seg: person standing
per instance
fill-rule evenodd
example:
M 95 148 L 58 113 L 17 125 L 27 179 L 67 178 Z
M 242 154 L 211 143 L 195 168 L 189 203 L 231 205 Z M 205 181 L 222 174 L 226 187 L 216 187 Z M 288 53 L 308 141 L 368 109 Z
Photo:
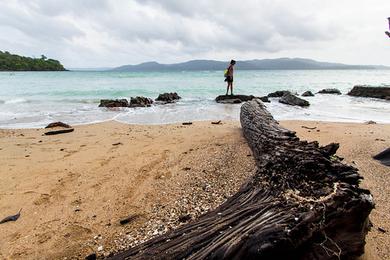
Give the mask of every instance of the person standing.
M 389 38 L 390 36 L 390 17 L 388 17 L 389 29 L 389 31 L 386 31 L 385 33 Z
M 231 91 L 231 95 L 233 95 L 233 82 L 234 66 L 236 63 L 236 61 L 235 60 L 231 60 L 230 64 L 225 73 L 225 82 L 227 82 L 227 90 L 226 95 L 228 95 L 229 89 L 229 87 Z

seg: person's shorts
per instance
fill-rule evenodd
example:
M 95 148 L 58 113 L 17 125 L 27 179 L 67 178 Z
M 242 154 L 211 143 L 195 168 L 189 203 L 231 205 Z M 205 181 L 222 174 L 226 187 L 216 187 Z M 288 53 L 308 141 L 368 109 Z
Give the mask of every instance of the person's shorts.
M 232 76 L 228 76 L 225 78 L 225 82 L 232 83 L 233 81 L 233 77 Z

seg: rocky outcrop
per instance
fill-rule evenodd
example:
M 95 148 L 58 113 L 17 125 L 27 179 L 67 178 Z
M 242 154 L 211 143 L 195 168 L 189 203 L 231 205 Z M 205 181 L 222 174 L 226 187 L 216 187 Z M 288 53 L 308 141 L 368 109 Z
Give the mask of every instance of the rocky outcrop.
M 275 97 L 281 97 L 285 94 L 290 93 L 291 95 L 291 92 L 289 91 L 276 91 L 271 93 L 270 92 L 267 96 L 272 98 Z
M 118 107 L 128 107 L 129 105 L 129 103 L 127 99 L 114 99 L 116 100 L 110 99 L 104 99 L 100 100 L 100 104 L 99 107 L 105 107 L 109 108 Z
M 252 100 L 252 99 L 256 98 L 255 96 L 251 95 L 220 95 L 215 99 L 217 103 L 226 103 L 233 104 L 240 103 Z
M 390 87 L 375 87 L 371 86 L 357 85 L 359 86 L 354 86 L 352 90 L 347 94 L 351 96 L 363 97 L 367 97 L 383 99 L 390 100 Z
M 153 100 L 149 98 L 137 96 L 138 97 L 134 97 L 136 98 L 131 97 L 129 107 L 149 107 L 153 104 Z
M 306 107 L 310 105 L 311 104 L 307 101 L 296 96 L 291 94 L 292 93 L 285 93 L 279 100 L 279 102 L 284 104 L 296 106 Z
M 335 88 L 326 88 L 328 89 L 323 89 L 318 92 L 320 94 L 334 94 L 341 95 L 341 94 L 340 90 L 339 90 Z
M 306 92 L 302 93 L 302 96 L 306 97 L 313 96 L 315 95 L 310 91 L 304 91 Z
M 159 94 L 159 95 L 155 100 L 161 103 L 173 103 L 182 98 L 175 92 L 172 93 L 167 93 Z

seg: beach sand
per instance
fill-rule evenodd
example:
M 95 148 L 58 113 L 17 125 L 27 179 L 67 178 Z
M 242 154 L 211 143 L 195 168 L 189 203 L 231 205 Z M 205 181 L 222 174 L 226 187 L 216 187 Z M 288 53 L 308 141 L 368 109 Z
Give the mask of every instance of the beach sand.
M 239 122 L 223 122 L 219 125 L 214 125 L 209 122 L 197 122 L 186 127 L 180 124 L 144 126 L 123 124 L 112 121 L 95 124 L 76 126 L 74 132 L 52 136 L 43 136 L 44 129 L 0 130 L 0 218 L 15 214 L 22 208 L 21 217 L 15 222 L 0 224 L 0 259 L 63 259 L 84 258 L 93 252 L 107 256 L 110 252 L 136 244 L 174 228 L 221 204 L 238 189 L 244 180 L 252 174 L 255 166 L 251 153 L 242 135 Z M 338 141 L 341 145 L 338 155 L 345 158 L 345 162 L 356 165 L 365 179 L 361 184 L 372 191 L 377 206 L 371 215 L 373 226 L 367 238 L 367 252 L 364 259 L 390 259 L 390 222 L 389 217 L 390 205 L 387 201 L 390 195 L 390 168 L 383 166 L 370 157 L 390 146 L 390 125 L 310 122 L 306 121 L 283 121 L 282 125 L 297 132 L 302 139 L 317 140 L 323 145 Z M 127 218 L 128 223 L 122 225 L 119 221 Z M 379 231 L 378 227 L 385 229 L 386 233 Z M 312 130 L 301 127 L 317 127 Z

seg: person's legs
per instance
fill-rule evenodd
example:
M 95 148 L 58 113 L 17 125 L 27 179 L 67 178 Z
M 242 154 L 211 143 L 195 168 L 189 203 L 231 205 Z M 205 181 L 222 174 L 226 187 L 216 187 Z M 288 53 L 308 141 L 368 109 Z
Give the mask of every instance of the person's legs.
M 230 85 L 231 91 L 231 95 L 233 95 L 233 82 L 231 82 Z
M 231 83 L 227 81 L 227 86 L 226 95 L 228 95 L 229 88 L 230 84 Z

